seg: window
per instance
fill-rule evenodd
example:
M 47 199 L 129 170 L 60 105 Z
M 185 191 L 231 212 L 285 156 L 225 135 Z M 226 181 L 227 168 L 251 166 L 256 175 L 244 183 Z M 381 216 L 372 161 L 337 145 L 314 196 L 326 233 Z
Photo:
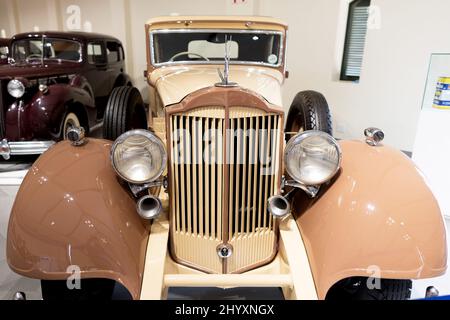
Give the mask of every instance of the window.
M 206 40 L 193 40 L 188 43 L 188 50 L 189 54 L 187 54 L 188 58 L 195 58 L 195 53 L 200 53 L 204 56 L 210 58 L 223 59 L 225 50 L 225 42 L 221 43 L 216 43 L 210 42 Z M 237 59 L 239 55 L 238 52 L 238 43 L 234 41 L 228 41 L 226 45 L 228 46 L 228 54 L 230 59 Z
M 87 48 L 88 62 L 92 64 L 99 64 L 106 63 L 105 56 L 103 51 L 103 47 L 101 43 L 89 43 Z
M 364 51 L 369 13 L 370 0 L 354 0 L 349 5 L 349 9 L 345 42 L 344 52 L 340 79 L 350 81 L 359 81 Z
M 108 63 L 112 63 L 117 62 L 121 60 L 121 49 L 120 45 L 116 42 L 107 42 L 107 57 Z
M 150 36 L 151 52 L 152 63 L 157 65 L 161 64 L 176 63 L 206 63 L 214 64 L 223 63 L 225 51 L 225 38 L 227 38 L 228 51 L 231 64 L 236 63 L 261 64 L 276 67 L 281 64 L 282 56 L 282 33 L 274 31 L 252 30 L 241 30 L 235 31 L 225 30 L 213 30 L 191 29 L 188 31 L 179 31 L 175 30 L 165 31 L 153 31 Z
M 77 42 L 69 40 L 45 38 L 41 39 L 24 39 L 15 41 L 12 46 L 12 57 L 17 62 L 29 62 L 33 60 L 61 60 L 79 62 L 81 58 L 81 45 Z

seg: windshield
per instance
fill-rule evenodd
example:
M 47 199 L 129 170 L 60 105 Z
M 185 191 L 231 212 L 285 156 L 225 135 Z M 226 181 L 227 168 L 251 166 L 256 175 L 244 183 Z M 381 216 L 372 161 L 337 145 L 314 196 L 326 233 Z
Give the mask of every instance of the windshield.
M 221 63 L 224 61 L 225 45 L 225 36 L 228 41 L 230 63 L 257 64 L 261 64 L 275 67 L 281 65 L 282 55 L 282 33 L 274 31 L 241 30 L 237 31 L 221 30 L 181 30 L 159 31 L 157 30 L 150 33 L 150 41 L 152 56 L 152 63 L 157 66 L 172 63 Z
M 68 61 L 81 62 L 81 44 L 75 41 L 61 39 L 39 38 L 40 39 L 35 38 L 33 39 L 26 39 L 15 41 L 12 45 L 12 57 L 16 63 L 26 62 L 27 63 L 32 61 L 44 59 L 45 60 Z

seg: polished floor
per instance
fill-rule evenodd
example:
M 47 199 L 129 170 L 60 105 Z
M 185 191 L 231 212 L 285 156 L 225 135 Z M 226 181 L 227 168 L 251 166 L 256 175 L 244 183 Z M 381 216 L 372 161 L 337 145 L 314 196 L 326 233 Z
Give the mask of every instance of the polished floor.
M 5 255 L 7 227 L 10 209 L 22 178 L 26 172 L 26 164 L 20 163 L 14 165 L 8 164 L 0 163 L 0 300 L 5 299 L 11 299 L 16 291 L 22 291 L 26 293 L 28 299 L 41 299 L 40 285 L 39 281 L 25 278 L 13 273 L 9 268 L 7 264 Z M 270 289 L 246 288 L 223 290 L 212 288 L 200 288 L 196 289 L 186 288 L 181 288 L 169 291 L 169 299 L 176 299 L 278 299 L 282 298 L 281 294 L 279 289 Z M 431 285 L 436 287 L 440 292 L 441 295 L 450 295 L 450 271 L 445 275 L 438 278 L 428 279 L 413 281 L 412 299 L 419 299 L 424 297 L 426 288 Z M 450 248 L 450 220 L 446 219 L 448 248 Z

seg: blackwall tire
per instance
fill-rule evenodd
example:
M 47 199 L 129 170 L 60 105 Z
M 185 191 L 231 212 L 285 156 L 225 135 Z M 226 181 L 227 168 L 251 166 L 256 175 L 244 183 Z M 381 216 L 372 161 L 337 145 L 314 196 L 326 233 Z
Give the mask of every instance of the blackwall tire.
M 287 118 L 286 125 L 286 133 L 294 133 L 310 130 L 320 130 L 332 135 L 332 122 L 331 115 L 328 104 L 325 98 L 321 93 L 314 91 L 302 91 L 296 95 L 290 107 Z M 291 138 L 292 134 L 287 135 L 287 139 Z
M 41 280 L 42 300 L 63 301 L 89 301 L 87 300 L 106 301 L 111 300 L 113 295 L 115 284 L 114 280 L 104 279 L 81 279 L 80 288 L 69 289 L 65 280 Z
M 405 300 L 409 299 L 411 295 L 412 281 L 410 280 L 386 279 L 380 279 L 380 287 L 369 289 L 367 282 L 367 278 L 359 277 L 355 277 L 340 281 L 331 288 L 327 295 L 327 300 Z
M 138 90 L 136 88 L 127 86 L 114 88 L 110 95 L 105 112 L 103 123 L 103 136 L 105 139 L 114 140 L 124 132 L 134 129 L 147 129 L 147 122 L 146 113 L 142 97 Z

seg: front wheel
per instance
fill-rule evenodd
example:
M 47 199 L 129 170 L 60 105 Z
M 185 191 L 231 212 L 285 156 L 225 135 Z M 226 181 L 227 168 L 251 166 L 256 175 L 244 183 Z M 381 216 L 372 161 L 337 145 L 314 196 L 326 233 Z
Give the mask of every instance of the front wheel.
M 66 140 L 67 138 L 67 134 L 70 129 L 76 127 L 80 127 L 80 121 L 78 117 L 75 113 L 71 112 L 70 112 L 65 116 L 63 124 L 63 128 L 62 132 L 61 139 Z
M 107 301 L 112 299 L 115 283 L 113 280 L 105 279 L 81 279 L 79 288 L 73 287 L 70 290 L 65 280 L 41 280 L 42 300 L 71 301 L 76 301 L 99 300 Z
M 386 279 L 377 279 L 378 283 L 371 278 L 368 283 L 368 278 L 360 277 L 354 277 L 342 280 L 333 286 L 329 291 L 326 298 L 328 300 L 405 300 L 409 299 L 411 295 L 412 281 L 410 280 Z
M 123 86 L 114 88 L 110 95 L 105 112 L 103 122 L 103 136 L 105 139 L 114 140 L 124 132 L 134 129 L 148 129 L 146 114 L 144 104 L 140 93 L 135 87 Z

